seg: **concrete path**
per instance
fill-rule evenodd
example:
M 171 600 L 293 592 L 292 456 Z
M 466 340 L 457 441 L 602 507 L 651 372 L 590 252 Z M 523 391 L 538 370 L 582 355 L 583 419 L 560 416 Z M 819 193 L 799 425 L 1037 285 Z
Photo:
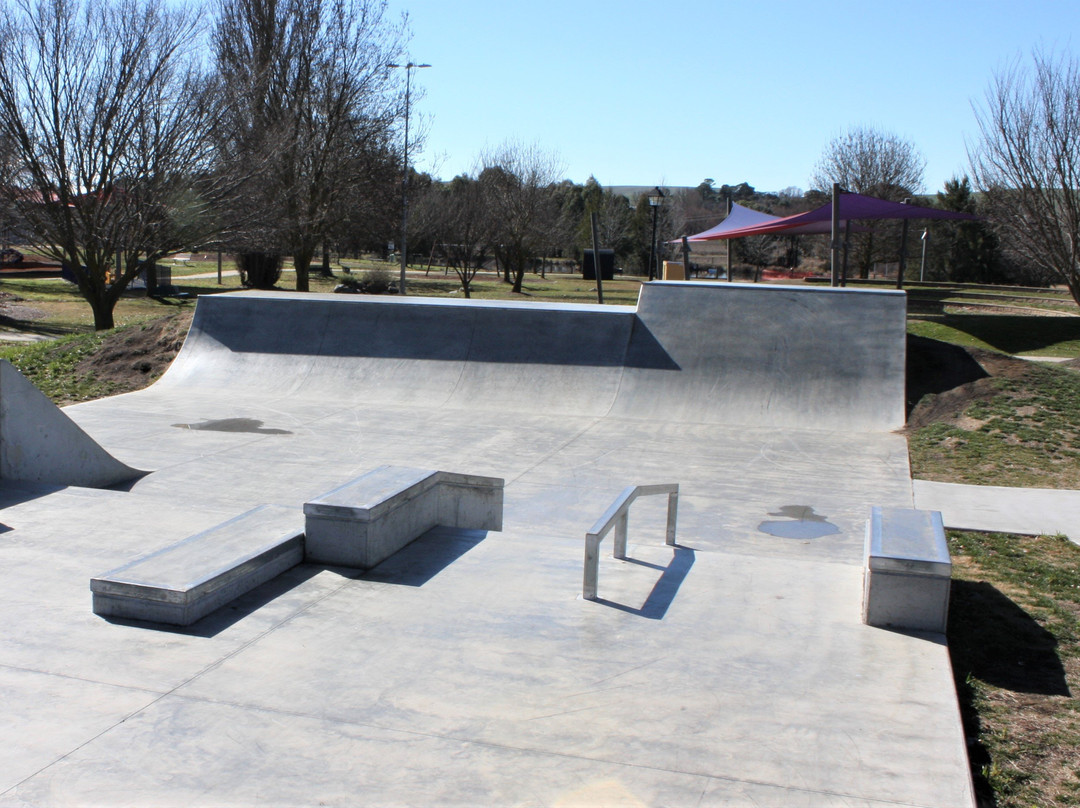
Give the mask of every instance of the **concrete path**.
M 54 335 L 43 334 L 30 331 L 24 331 L 8 329 L 0 329 L 0 342 L 21 343 L 27 343 L 48 341 L 58 338 Z
M 1064 534 L 1076 543 L 1080 543 L 1080 491 L 967 485 L 915 480 L 913 486 L 916 508 L 941 511 L 946 527 L 954 529 L 1038 535 Z
M 894 430 L 903 415 L 904 298 L 889 292 L 660 283 L 646 284 L 637 308 L 240 293 L 200 298 L 189 340 L 165 378 L 148 390 L 64 410 L 108 451 L 132 467 L 154 470 L 125 491 L 1 484 L 0 690 L 6 698 L 0 733 L 0 806 L 87 805 L 593 806 L 597 805 L 962 806 L 973 799 L 945 638 L 874 629 L 860 622 L 864 525 L 871 505 L 912 507 L 906 443 Z M 434 530 L 366 574 L 303 564 L 181 632 L 101 619 L 91 612 L 89 579 L 265 502 L 293 508 L 383 463 L 504 478 L 506 498 L 503 532 Z M 677 548 L 664 545 L 666 496 L 640 500 L 631 512 L 628 559 L 617 562 L 602 545 L 598 602 L 581 600 L 585 533 L 626 484 L 681 483 Z

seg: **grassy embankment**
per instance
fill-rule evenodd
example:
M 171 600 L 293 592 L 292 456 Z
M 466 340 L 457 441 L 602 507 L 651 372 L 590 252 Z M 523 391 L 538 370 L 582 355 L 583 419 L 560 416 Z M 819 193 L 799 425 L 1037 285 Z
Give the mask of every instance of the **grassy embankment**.
M 1062 537 L 1029 537 L 949 531 L 954 583 L 950 607 L 948 639 L 979 804 L 1015 807 L 1080 805 L 1080 624 L 1080 547 Z M 972 394 L 957 396 L 962 408 L 943 421 L 912 430 L 908 437 L 913 473 L 917 478 L 991 485 L 1080 488 L 1080 372 L 1069 366 L 1028 363 L 971 384 Z M 908 320 L 912 334 L 976 349 L 1029 356 L 1080 357 L 1080 317 L 995 314 L 964 308 L 962 300 L 935 316 Z M 1048 294 L 1045 302 L 1027 299 L 1022 305 L 1057 311 L 1075 305 Z
M 984 804 L 1004 806 L 1080 805 L 1080 663 L 1080 548 L 1061 537 L 1026 537 L 951 532 L 954 576 L 949 642 L 977 789 Z M 990 376 L 948 417 L 909 432 L 913 473 L 917 478 L 988 484 L 1080 488 L 1080 371 L 1031 363 L 1008 374 Z M 88 308 L 68 286 L 57 281 L 4 281 L 0 289 L 22 300 L 1 302 L 0 326 L 66 337 L 48 342 L 0 349 L 56 401 L 75 401 L 123 391 L 114 378 L 102 379 L 86 364 L 110 345 L 132 343 L 161 316 L 191 317 L 192 301 L 124 299 L 117 308 L 118 331 L 108 336 L 92 334 Z M 939 313 L 911 317 L 909 333 L 968 347 L 1012 354 L 1080 357 L 1080 317 L 1040 316 L 1016 313 L 1018 307 L 1058 314 L 1076 307 L 1055 293 L 993 294 L 915 289 L 909 294 Z M 528 276 L 523 298 L 595 302 L 594 285 L 572 276 L 552 275 L 545 279 Z M 237 277 L 198 279 L 189 276 L 217 270 L 214 263 L 175 268 L 172 281 L 183 291 L 202 295 L 239 287 Z M 419 295 L 461 295 L 455 278 L 434 270 L 429 277 L 410 278 L 410 292 Z M 631 304 L 637 299 L 638 280 L 605 283 L 607 302 Z M 489 274 L 474 282 L 474 297 L 511 299 L 508 286 Z M 312 291 L 330 291 L 338 281 L 312 277 Z M 972 308 L 973 299 L 982 307 L 1000 304 L 1002 309 Z M 135 378 L 140 387 L 153 377 Z

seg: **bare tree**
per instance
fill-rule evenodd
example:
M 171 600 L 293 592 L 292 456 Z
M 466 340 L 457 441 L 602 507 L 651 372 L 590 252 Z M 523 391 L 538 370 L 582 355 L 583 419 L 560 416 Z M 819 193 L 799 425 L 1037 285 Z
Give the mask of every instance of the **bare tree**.
M 380 184 L 383 166 L 393 154 L 389 147 L 392 124 L 400 114 L 396 77 L 385 67 L 400 56 L 405 38 L 405 24 L 388 21 L 385 2 L 378 0 L 221 0 L 214 40 L 217 64 L 237 120 L 235 131 L 243 133 L 230 149 L 268 167 L 238 198 L 234 211 L 258 206 L 263 214 L 260 221 L 248 229 L 247 245 L 259 251 L 283 250 L 293 255 L 298 291 L 309 289 L 309 267 L 318 248 L 341 224 L 347 208 L 360 204 L 364 191 Z
M 520 293 L 524 275 L 529 264 L 551 240 L 549 235 L 556 222 L 559 212 L 555 203 L 555 186 L 561 167 L 557 159 L 537 146 L 510 142 L 482 157 L 483 170 L 480 175 L 493 223 L 493 246 L 499 259 L 513 274 L 513 293 Z
M 753 267 L 753 279 L 755 283 L 759 281 L 763 269 L 774 262 L 779 237 L 768 235 L 760 236 L 749 236 L 730 240 L 729 244 L 734 251 L 734 258 Z
M 894 134 L 868 127 L 853 127 L 830 142 L 815 168 L 811 182 L 814 188 L 828 191 L 835 182 L 848 191 L 899 201 L 921 190 L 923 183 L 925 160 L 914 144 Z
M 1031 266 L 1066 284 L 1075 300 L 1080 303 L 1080 63 L 1073 57 L 1034 53 L 1030 67 L 1018 61 L 996 74 L 976 112 L 981 138 L 968 155 L 976 185 L 983 191 L 985 207 L 1000 229 L 1003 248 Z
M 481 185 L 477 180 L 466 176 L 459 176 L 442 189 L 445 213 L 443 243 L 444 252 L 448 264 L 457 274 L 466 298 L 471 297 L 471 284 L 486 259 L 486 248 L 490 241 L 492 219 L 486 206 Z
M 446 266 L 454 271 L 460 282 L 465 298 L 471 297 L 471 284 L 486 260 L 490 238 L 491 224 L 483 188 L 477 179 L 464 174 L 456 177 L 448 183 L 433 183 L 418 196 L 414 209 L 413 227 L 418 238 L 430 241 L 446 262 Z
M 925 160 L 914 144 L 892 133 L 868 127 L 853 127 L 830 142 L 815 168 L 811 181 L 813 188 L 828 192 L 834 183 L 839 183 L 844 190 L 895 201 L 902 201 L 920 191 L 923 186 Z M 874 261 L 885 255 L 895 255 L 898 251 L 897 227 L 878 224 L 877 229 L 853 235 L 854 250 L 861 277 L 866 278 Z M 894 237 L 880 239 L 881 234 Z
M 186 246 L 210 225 L 215 189 L 221 187 L 211 169 L 212 152 L 209 133 L 215 130 L 215 86 L 198 71 L 194 57 L 199 34 L 199 17 L 189 9 L 160 0 L 18 0 L 0 10 L 0 131 L 13 150 L 20 190 L 17 197 L 20 214 L 40 250 L 68 265 L 91 308 L 96 329 L 111 328 L 116 301 L 140 269 L 140 258 L 150 261 Z

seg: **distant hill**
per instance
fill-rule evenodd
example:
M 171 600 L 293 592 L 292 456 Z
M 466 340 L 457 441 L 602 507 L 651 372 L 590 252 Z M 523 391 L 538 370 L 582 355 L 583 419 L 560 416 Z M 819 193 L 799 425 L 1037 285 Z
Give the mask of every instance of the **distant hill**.
M 633 202 L 641 195 L 651 193 L 656 186 L 626 186 L 604 186 L 604 189 L 612 192 L 616 194 L 625 196 Z M 692 187 L 682 186 L 660 186 L 661 190 L 667 195 L 683 191 L 692 190 Z

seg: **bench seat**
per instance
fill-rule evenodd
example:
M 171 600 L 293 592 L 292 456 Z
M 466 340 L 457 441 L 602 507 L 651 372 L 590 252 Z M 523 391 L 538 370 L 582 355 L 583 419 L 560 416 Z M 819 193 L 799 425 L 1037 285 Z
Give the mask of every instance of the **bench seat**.
M 873 507 L 867 525 L 864 566 L 863 621 L 872 626 L 944 633 L 946 629 L 951 577 L 951 561 L 940 512 L 909 509 Z
M 94 611 L 97 615 L 186 626 L 303 561 L 303 515 L 298 508 L 264 505 L 91 580 Z
M 504 480 L 500 479 L 432 470 L 390 466 L 381 466 L 305 504 L 305 561 L 316 563 L 369 570 L 433 527 L 439 526 L 483 530 L 502 530 Z

